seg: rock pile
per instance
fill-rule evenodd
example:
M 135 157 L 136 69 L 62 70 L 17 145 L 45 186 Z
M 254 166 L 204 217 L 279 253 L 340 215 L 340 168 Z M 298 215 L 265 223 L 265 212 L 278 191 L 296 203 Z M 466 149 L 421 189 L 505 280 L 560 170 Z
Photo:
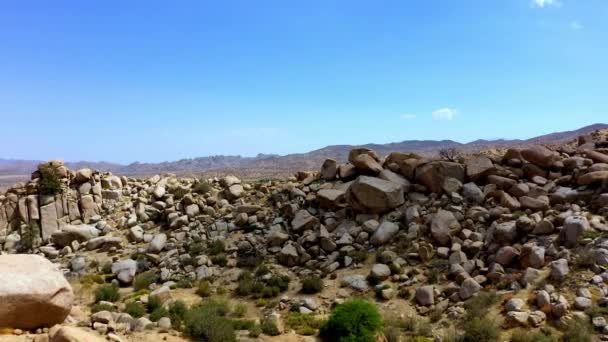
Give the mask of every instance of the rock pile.
M 567 145 L 551 149 L 540 145 L 508 150 L 499 157 L 480 154 L 455 161 L 429 159 L 410 153 L 392 153 L 383 159 L 370 149 L 354 148 L 345 164 L 331 159 L 324 161 L 319 172 L 301 172 L 288 180 L 245 183 L 234 176 L 206 180 L 159 175 L 145 179 L 119 177 L 89 170 L 69 171 L 56 161 L 45 165 L 55 166 L 64 191 L 53 196 L 39 193 L 44 174 L 35 172 L 32 182 L 11 188 L 0 200 L 0 235 L 6 251 L 14 252 L 24 248 L 28 229 L 32 223 L 40 223 L 40 246 L 34 249 L 65 264 L 67 276 L 77 276 L 87 270 L 82 259 L 85 251 L 96 250 L 112 254 L 111 273 L 118 285 L 129 286 L 137 275 L 150 270 L 159 275 L 155 289 L 169 294 L 172 286 L 185 280 L 197 281 L 221 277 L 228 268 L 243 268 L 262 263 L 282 265 L 285 272 L 303 277 L 313 275 L 324 277 L 335 273 L 350 290 L 364 292 L 374 288 L 385 301 L 414 288 L 414 301 L 420 314 L 438 311 L 452 318 L 462 314 L 462 304 L 485 289 L 497 288 L 509 291 L 535 290 L 533 304 L 514 299 L 505 302 L 505 317 L 510 325 L 539 327 L 549 320 L 569 320 L 573 311 L 581 313 L 593 305 L 608 305 L 608 222 L 608 150 L 603 142 L 580 138 L 580 146 Z M 571 281 L 574 267 L 587 286 L 581 286 L 573 302 L 564 294 L 567 289 L 554 286 Z M 339 276 L 342 269 L 361 269 L 371 251 L 377 256 L 366 274 Z M 220 259 L 208 250 L 214 241 L 224 241 L 226 247 Z M 591 286 L 600 297 L 588 295 Z M 130 330 L 138 325 L 130 320 Z

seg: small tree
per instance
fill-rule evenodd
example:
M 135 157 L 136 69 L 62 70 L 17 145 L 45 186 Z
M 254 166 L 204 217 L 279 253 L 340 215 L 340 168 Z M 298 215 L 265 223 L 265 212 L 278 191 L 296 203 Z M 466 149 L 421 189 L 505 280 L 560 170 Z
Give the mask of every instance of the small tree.
M 457 149 L 455 148 L 444 148 L 439 151 L 439 156 L 443 159 L 454 162 L 458 159 L 460 155 Z
M 62 193 L 63 191 L 61 180 L 57 168 L 50 165 L 42 165 L 39 167 L 40 175 L 39 190 L 41 195 L 54 195 Z
M 23 226 L 23 229 L 21 235 L 21 249 L 26 252 L 31 251 L 35 248 L 39 246 L 41 241 L 40 234 L 40 230 L 39 226 L 36 222 L 32 222 L 27 225 Z
M 329 319 L 326 324 L 321 327 L 320 335 L 325 341 L 350 342 L 374 342 L 383 325 L 382 319 L 375 305 L 366 301 L 358 299 L 353 299 L 339 305 L 333 310 Z

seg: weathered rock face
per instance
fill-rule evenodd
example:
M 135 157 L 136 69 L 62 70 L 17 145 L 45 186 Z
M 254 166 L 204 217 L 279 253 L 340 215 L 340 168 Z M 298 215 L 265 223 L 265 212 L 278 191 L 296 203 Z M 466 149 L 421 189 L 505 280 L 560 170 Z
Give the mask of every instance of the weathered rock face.
M 52 242 L 60 247 L 69 246 L 73 241 L 77 241 L 81 243 L 92 239 L 99 236 L 99 231 L 95 227 L 88 225 L 66 225 L 60 230 L 53 233 L 51 237 Z
M 38 255 L 0 255 L 0 274 L 3 278 L 0 282 L 0 326 L 30 330 L 43 327 L 49 327 L 63 322 L 70 312 L 74 298 L 71 286 L 60 271 L 48 260 Z
M 540 167 L 545 168 L 550 168 L 554 162 L 560 159 L 558 153 L 554 152 L 543 146 L 536 145 L 525 149 L 524 148 L 521 152 L 522 157 L 526 160 Z
M 453 178 L 463 183 L 465 180 L 465 169 L 464 165 L 455 162 L 439 161 L 433 161 L 416 168 L 415 175 L 416 182 L 420 183 L 429 189 L 429 191 L 436 193 L 442 193 L 443 191 L 442 185 L 447 178 Z
M 347 194 L 347 200 L 355 209 L 372 213 L 383 213 L 391 209 L 398 207 L 404 203 L 404 196 L 403 187 L 398 184 L 377 178 L 365 176 L 361 176 L 352 183 Z

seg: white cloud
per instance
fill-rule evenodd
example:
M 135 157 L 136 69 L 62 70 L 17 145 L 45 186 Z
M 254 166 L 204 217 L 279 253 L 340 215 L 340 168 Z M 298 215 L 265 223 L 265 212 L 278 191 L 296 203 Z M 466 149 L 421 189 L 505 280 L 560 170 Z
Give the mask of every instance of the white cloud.
M 582 24 L 580 22 L 576 21 L 573 21 L 569 23 L 569 25 L 570 29 L 576 31 L 582 30 L 584 28 Z
M 415 119 L 417 116 L 414 114 L 404 114 L 400 117 L 405 120 Z
M 550 6 L 559 6 L 561 5 L 559 1 L 557 0 L 532 0 L 532 6 L 535 7 L 542 8 Z
M 454 118 L 458 113 L 459 112 L 455 109 L 449 108 L 444 108 L 437 110 L 432 113 L 432 116 L 434 120 L 447 121 L 453 120 Z

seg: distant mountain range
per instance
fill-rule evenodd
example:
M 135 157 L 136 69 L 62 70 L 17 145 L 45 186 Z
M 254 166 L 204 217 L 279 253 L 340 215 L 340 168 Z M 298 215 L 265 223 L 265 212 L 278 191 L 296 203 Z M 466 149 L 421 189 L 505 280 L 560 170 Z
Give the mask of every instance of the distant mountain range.
M 141 163 L 137 162 L 126 165 L 106 162 L 69 162 L 65 164 L 70 168 L 75 169 L 86 167 L 104 171 L 110 171 L 116 174 L 138 176 L 143 176 L 169 172 L 183 175 L 231 173 L 247 177 L 266 177 L 285 176 L 299 170 L 317 170 L 325 159 L 332 158 L 342 161 L 346 161 L 350 150 L 355 147 L 365 147 L 375 150 L 380 156 L 396 151 L 413 152 L 425 155 L 436 155 L 440 149 L 453 148 L 463 152 L 474 152 L 487 149 L 496 148 L 514 147 L 532 144 L 559 144 L 568 142 L 581 135 L 588 134 L 601 129 L 608 129 L 608 124 L 595 124 L 572 131 L 554 133 L 540 136 L 525 140 L 478 140 L 464 144 L 449 140 L 436 141 L 432 140 L 411 140 L 395 143 L 383 144 L 349 145 L 335 145 L 304 153 L 284 155 L 285 156 L 261 154 L 255 157 L 227 156 L 212 156 L 157 163 Z M 0 159 L 0 176 L 15 175 L 29 175 L 41 161 L 33 160 L 20 160 Z

